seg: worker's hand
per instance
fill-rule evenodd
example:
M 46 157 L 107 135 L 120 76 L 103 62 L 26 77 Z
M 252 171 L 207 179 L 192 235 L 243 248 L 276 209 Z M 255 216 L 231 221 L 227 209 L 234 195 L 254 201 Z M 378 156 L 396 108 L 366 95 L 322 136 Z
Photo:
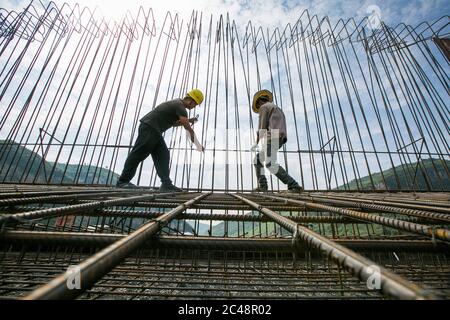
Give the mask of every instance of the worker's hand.
M 205 149 L 198 141 L 195 141 L 194 143 L 196 147 L 196 150 L 200 152 L 204 152 L 204 148 Z
M 250 149 L 250 151 L 255 152 L 259 151 L 259 146 L 256 142 Z
M 196 117 L 188 119 L 190 120 L 188 121 L 192 124 L 196 123 L 198 120 L 199 116 L 197 115 Z
M 197 151 L 202 152 L 204 152 L 205 148 L 201 145 L 197 145 L 199 146 L 196 146 Z

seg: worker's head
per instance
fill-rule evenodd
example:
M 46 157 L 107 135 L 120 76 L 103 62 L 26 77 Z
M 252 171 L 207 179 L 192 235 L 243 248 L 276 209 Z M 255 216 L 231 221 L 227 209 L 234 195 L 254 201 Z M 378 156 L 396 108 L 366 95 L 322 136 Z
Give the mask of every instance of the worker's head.
M 202 102 L 204 98 L 203 93 L 198 89 L 194 89 L 188 92 L 183 100 L 185 103 L 186 108 L 191 109 L 202 103 Z
M 272 102 L 273 100 L 273 93 L 268 90 L 261 90 L 257 92 L 256 92 L 253 98 L 252 109 L 255 113 L 259 113 L 259 110 L 262 105 L 268 102 Z

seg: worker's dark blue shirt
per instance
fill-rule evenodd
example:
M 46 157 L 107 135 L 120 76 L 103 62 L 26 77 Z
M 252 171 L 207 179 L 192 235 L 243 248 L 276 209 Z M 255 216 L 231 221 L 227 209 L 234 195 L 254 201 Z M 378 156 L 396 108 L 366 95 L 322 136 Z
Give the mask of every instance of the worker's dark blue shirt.
M 140 121 L 148 125 L 156 130 L 160 133 L 162 133 L 173 126 L 178 121 L 180 117 L 187 117 L 188 115 L 186 110 L 181 99 L 177 99 L 168 101 L 161 104 L 156 107 L 150 112 L 143 117 Z

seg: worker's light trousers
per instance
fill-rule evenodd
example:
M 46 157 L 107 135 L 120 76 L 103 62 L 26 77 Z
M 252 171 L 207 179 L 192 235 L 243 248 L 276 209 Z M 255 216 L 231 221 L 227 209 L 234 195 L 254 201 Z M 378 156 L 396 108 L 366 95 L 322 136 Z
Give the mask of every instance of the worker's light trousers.
M 261 151 L 257 153 L 257 154 L 253 161 L 255 167 L 255 171 L 259 187 L 267 188 L 268 184 L 267 179 L 264 174 L 264 162 L 267 169 L 285 184 L 289 187 L 298 186 L 297 182 L 288 174 L 282 166 L 280 166 L 277 160 L 277 153 L 278 149 L 282 147 L 286 140 L 281 139 L 273 140 L 269 139 L 264 143 Z

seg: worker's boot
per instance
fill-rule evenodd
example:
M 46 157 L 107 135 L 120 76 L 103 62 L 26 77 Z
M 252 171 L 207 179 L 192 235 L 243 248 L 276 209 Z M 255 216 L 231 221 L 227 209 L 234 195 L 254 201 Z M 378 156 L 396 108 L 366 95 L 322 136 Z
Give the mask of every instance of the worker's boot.
M 267 192 L 268 190 L 268 185 L 267 180 L 265 176 L 260 176 L 258 179 L 258 187 L 252 190 L 255 192 Z
M 299 193 L 304 191 L 303 187 L 301 186 L 297 183 L 297 185 L 290 187 L 288 187 L 288 191 L 291 193 Z
M 296 193 L 301 192 L 303 191 L 303 187 L 298 184 L 285 170 L 285 169 L 280 166 L 279 167 L 277 173 L 274 175 L 281 181 L 288 186 L 288 191 L 291 192 Z
M 258 183 L 258 187 L 252 190 L 255 192 L 267 192 L 268 190 L 268 183 L 266 178 L 264 174 L 264 171 L 262 163 L 259 160 L 258 155 L 255 160 L 255 170 L 256 176 Z
M 162 183 L 159 189 L 159 192 L 163 192 L 161 193 L 168 192 L 183 192 L 183 190 L 177 187 L 171 183 Z
M 139 187 L 129 182 L 123 181 L 117 181 L 116 186 L 118 188 L 136 189 Z

